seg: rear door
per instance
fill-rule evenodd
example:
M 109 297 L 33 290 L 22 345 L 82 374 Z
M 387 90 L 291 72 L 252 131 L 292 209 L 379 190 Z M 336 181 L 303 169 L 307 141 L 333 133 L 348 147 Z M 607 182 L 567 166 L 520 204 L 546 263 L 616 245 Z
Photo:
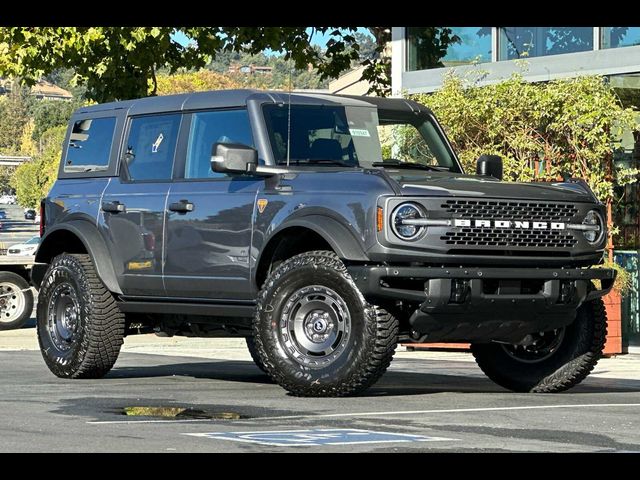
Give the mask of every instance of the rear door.
M 237 143 L 253 146 L 254 142 L 246 109 L 226 109 L 194 113 L 185 118 L 184 122 L 189 122 L 184 128 L 188 132 L 188 145 L 177 171 L 177 177 L 171 186 L 167 203 L 167 224 L 165 278 L 166 291 L 173 297 L 212 299 L 231 299 L 244 300 L 252 298 L 250 278 L 250 250 L 252 230 L 252 220 L 258 188 L 265 182 L 262 178 L 243 175 L 230 175 L 213 172 L 210 165 L 212 145 L 216 142 Z
M 101 224 L 113 255 L 116 272 L 120 277 L 124 295 L 149 296 L 165 296 L 165 289 L 162 274 L 165 236 L 164 219 L 166 202 L 172 176 L 175 153 L 182 115 L 178 113 L 132 117 L 129 122 L 121 155 L 120 176 L 111 180 L 104 193 L 101 206 L 102 214 Z

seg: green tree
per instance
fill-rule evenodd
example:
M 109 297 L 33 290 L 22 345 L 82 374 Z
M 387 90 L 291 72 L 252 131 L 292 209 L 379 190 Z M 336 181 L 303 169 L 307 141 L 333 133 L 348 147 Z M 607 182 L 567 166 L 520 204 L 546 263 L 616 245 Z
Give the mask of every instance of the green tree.
M 185 69 L 198 69 L 204 67 L 220 51 L 256 54 L 266 50 L 283 53 L 292 60 L 296 68 L 303 69 L 309 64 L 314 65 L 322 79 L 336 77 L 359 57 L 359 46 L 353 35 L 357 27 L 314 27 L 314 32 L 331 33 L 321 56 L 311 43 L 311 35 L 306 31 L 307 27 L 36 27 L 0 27 L 0 75 L 17 78 L 29 85 L 41 78 L 58 70 L 72 68 L 75 74 L 70 83 L 86 85 L 86 98 L 100 102 L 157 94 L 157 71 L 166 68 L 170 74 Z M 171 37 L 177 30 L 191 39 L 191 45 L 183 46 Z
M 19 166 L 11 179 L 11 185 L 16 193 L 18 203 L 25 208 L 36 208 L 40 199 L 39 193 L 41 189 L 38 182 L 38 166 L 34 161 L 30 161 Z
M 39 153 L 30 161 L 24 163 L 17 168 L 10 181 L 10 185 L 15 190 L 19 205 L 36 209 L 41 199 L 45 197 L 56 179 L 62 150 L 62 145 L 66 131 L 66 126 L 56 126 L 45 131 L 40 140 L 42 147 Z
M 21 136 L 22 132 L 29 120 L 29 107 L 31 101 L 26 91 L 17 91 L 4 96 L 0 97 L 0 154 L 5 154 L 14 155 L 20 153 Z
M 12 166 L 0 166 L 0 192 L 5 193 L 10 193 L 12 189 L 11 188 L 11 180 L 15 171 L 16 167 Z
M 375 58 L 378 56 L 376 40 L 371 36 L 365 34 L 361 32 L 356 32 L 354 35 L 355 40 L 359 46 L 359 60 L 362 61 Z
M 34 128 L 32 134 L 32 139 L 37 140 L 42 136 L 44 132 L 54 127 L 64 125 L 66 126 L 74 110 L 81 105 L 77 100 L 72 102 L 56 100 L 40 100 L 35 103 L 32 108 L 32 117 L 34 121 Z
M 197 72 L 184 73 L 169 75 L 161 75 L 157 77 L 159 95 L 166 95 L 199 91 L 226 89 L 239 88 L 241 85 L 228 76 L 209 70 L 201 70 Z

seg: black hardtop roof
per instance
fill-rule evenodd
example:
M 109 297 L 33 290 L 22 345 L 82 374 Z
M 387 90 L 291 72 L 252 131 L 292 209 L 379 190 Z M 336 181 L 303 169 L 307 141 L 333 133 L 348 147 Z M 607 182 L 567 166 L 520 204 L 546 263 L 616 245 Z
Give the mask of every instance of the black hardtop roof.
M 216 108 L 225 108 L 245 106 L 249 100 L 256 100 L 266 103 L 289 103 L 289 97 L 292 104 L 306 104 L 360 106 L 369 106 L 373 105 L 383 110 L 391 110 L 409 112 L 415 111 L 430 112 L 426 107 L 411 100 L 399 98 L 389 98 L 362 96 L 344 95 L 299 91 L 288 92 L 284 91 L 272 91 L 249 89 L 235 89 L 213 91 L 197 92 L 173 95 L 149 97 L 137 99 L 113 102 L 82 107 L 77 110 L 75 114 L 81 114 L 114 110 L 128 110 L 130 115 Z

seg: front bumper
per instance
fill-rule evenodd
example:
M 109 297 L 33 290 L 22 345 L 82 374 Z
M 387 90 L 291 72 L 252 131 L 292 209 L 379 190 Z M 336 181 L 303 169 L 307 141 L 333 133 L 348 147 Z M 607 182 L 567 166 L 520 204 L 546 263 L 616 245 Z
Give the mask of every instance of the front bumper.
M 399 300 L 420 306 L 410 315 L 409 322 L 414 337 L 426 336 L 429 341 L 502 341 L 516 343 L 530 333 L 553 330 L 570 324 L 575 318 L 578 307 L 584 302 L 598 298 L 611 291 L 617 273 L 613 269 L 547 268 L 504 268 L 352 266 L 349 271 L 361 292 L 372 304 Z M 599 288 L 591 280 L 600 280 Z

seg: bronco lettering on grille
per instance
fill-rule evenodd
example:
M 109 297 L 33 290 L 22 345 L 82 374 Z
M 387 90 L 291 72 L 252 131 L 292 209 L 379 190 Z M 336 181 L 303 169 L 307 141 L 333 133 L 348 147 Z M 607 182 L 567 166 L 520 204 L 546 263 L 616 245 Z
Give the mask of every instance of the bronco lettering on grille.
M 506 229 L 510 228 L 528 230 L 528 229 L 541 230 L 564 230 L 567 225 L 563 222 L 557 222 L 535 221 L 534 222 L 518 220 L 492 220 L 460 219 L 454 219 L 453 222 L 455 227 L 464 227 L 487 228 Z

